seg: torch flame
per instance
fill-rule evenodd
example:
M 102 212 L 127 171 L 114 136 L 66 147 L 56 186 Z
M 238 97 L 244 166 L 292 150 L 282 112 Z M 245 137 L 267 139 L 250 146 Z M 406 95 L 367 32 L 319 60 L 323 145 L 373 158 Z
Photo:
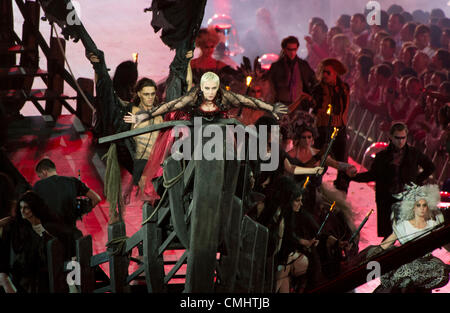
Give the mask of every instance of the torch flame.
M 247 76 L 246 79 L 246 86 L 249 87 L 252 81 L 252 77 L 251 76 Z
M 132 53 L 133 62 L 136 63 L 138 62 L 138 53 L 136 52 L 134 53 Z
M 225 86 L 225 88 L 228 92 L 230 90 L 230 86 Z
M 305 183 L 304 182 L 303 188 L 307 188 L 305 187 L 308 185 L 310 177 L 309 179 L 309 176 L 307 176 Z
M 326 111 L 327 115 L 331 115 L 332 107 L 332 106 L 330 103 L 328 106 L 327 113 Z
M 331 137 L 334 138 L 336 137 L 338 130 L 335 126 L 332 134 Z
M 330 208 L 330 213 L 332 211 L 334 207 L 336 202 L 334 201 Z

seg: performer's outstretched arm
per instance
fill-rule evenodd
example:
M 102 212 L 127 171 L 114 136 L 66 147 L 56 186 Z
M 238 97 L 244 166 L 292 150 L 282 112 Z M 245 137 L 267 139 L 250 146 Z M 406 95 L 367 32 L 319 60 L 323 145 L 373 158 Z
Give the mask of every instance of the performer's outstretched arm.
M 369 170 L 365 172 L 359 173 L 352 177 L 351 178 L 352 181 L 359 182 L 368 182 L 375 181 L 380 173 L 383 173 L 383 165 L 380 160 L 380 157 L 377 155 L 375 158 L 373 163 Z
M 324 168 L 322 167 L 311 167 L 313 168 L 306 167 L 302 167 L 294 165 L 289 162 L 288 158 L 285 158 L 284 165 L 284 169 L 289 173 L 295 175 L 312 175 L 317 174 L 322 175 Z
M 372 171 L 370 170 L 368 171 L 356 174 L 354 177 L 351 177 L 351 180 L 357 182 L 370 182 L 375 180 L 376 178 L 376 174 Z
M 357 174 L 357 170 L 356 167 L 348 163 L 344 162 L 337 161 L 330 156 L 328 156 L 326 160 L 326 165 L 342 171 L 346 172 L 347 175 L 351 177 L 355 176 Z
M 390 236 L 385 239 L 380 245 L 380 246 L 385 250 L 394 244 L 397 239 L 397 236 L 394 231 Z
M 127 123 L 139 124 L 140 123 L 156 116 L 158 116 L 177 110 L 181 109 L 189 105 L 193 105 L 195 98 L 196 88 L 186 95 L 174 100 L 164 103 L 157 107 L 152 110 L 153 111 L 147 112 L 142 111 L 135 114 L 130 112 L 124 117 L 124 121 Z
M 274 106 L 261 100 L 252 97 L 246 96 L 229 91 L 223 90 L 223 96 L 225 100 L 235 107 L 242 105 L 255 109 L 267 111 L 271 113 L 278 119 L 280 114 L 286 114 L 288 110 L 286 106 L 280 103 L 276 103 Z

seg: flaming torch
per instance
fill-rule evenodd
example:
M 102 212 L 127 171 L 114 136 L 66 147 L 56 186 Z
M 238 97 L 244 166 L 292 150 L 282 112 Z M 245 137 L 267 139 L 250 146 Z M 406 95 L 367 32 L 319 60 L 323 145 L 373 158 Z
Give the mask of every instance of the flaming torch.
M 329 103 L 328 108 L 326 114 L 330 116 L 330 120 L 331 118 L 332 105 L 330 104 Z
M 332 126 L 331 128 L 332 122 L 332 112 L 333 108 L 331 104 L 329 104 L 327 109 L 326 114 L 329 116 L 328 127 L 327 137 L 329 137 L 331 132 Z
M 132 53 L 132 57 L 133 61 L 137 66 L 138 63 L 138 56 L 139 56 L 137 52 L 133 52 L 135 53 Z
M 246 95 L 250 94 L 249 93 L 250 87 L 252 80 L 252 76 L 247 76 L 246 79 L 246 87 L 247 85 Z
M 326 223 L 335 206 L 335 201 L 334 201 L 330 208 L 330 209 L 324 220 L 317 233 L 315 237 L 316 238 L 318 238 L 322 231 L 322 230 Z
M 308 176 L 307 176 L 303 183 L 302 188 L 302 190 L 301 194 L 303 195 L 305 193 L 307 185 L 308 185 L 310 181 L 310 177 Z
M 359 226 L 358 228 L 352 235 L 348 242 L 351 243 L 352 243 L 356 236 L 358 235 L 365 224 L 370 216 L 374 211 L 375 210 L 371 209 L 366 216 Z
M 308 175 L 307 177 L 304 184 L 303 185 L 303 189 L 305 189 L 309 183 L 309 181 L 310 179 Z
M 324 154 L 320 164 L 320 167 L 324 167 L 328 156 L 331 150 L 331 148 L 334 142 L 337 135 L 338 130 L 335 126 L 332 134 L 330 139 L 331 139 Z M 319 174 L 316 174 L 316 176 L 319 176 Z
M 247 88 L 246 91 L 246 95 L 248 96 L 250 90 L 250 86 L 253 78 L 251 77 L 253 76 L 246 76 L 246 84 Z M 237 115 L 237 117 L 241 117 L 243 109 L 242 104 L 239 108 Z

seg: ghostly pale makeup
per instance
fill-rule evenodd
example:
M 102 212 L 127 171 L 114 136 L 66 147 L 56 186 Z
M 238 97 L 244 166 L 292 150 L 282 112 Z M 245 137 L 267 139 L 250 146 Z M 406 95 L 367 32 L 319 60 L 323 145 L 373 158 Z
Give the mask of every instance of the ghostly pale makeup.
M 137 93 L 140 99 L 140 103 L 145 107 L 152 107 L 156 97 L 156 91 L 155 87 L 151 86 L 147 86 L 143 88 Z
M 213 101 L 217 93 L 219 86 L 217 82 L 213 81 L 206 81 L 201 85 L 201 89 L 203 93 L 204 97 L 206 101 Z
M 19 205 L 20 205 L 20 211 L 23 219 L 29 219 L 34 216 L 29 206 L 25 201 L 21 201 Z
M 395 131 L 391 136 L 391 140 L 394 146 L 395 146 L 399 149 L 401 149 L 405 146 L 407 139 L 407 134 L 406 130 L 403 130 L 399 131 Z
M 414 212 L 416 217 L 419 217 L 426 218 L 428 213 L 428 205 L 426 200 L 422 199 L 421 199 L 417 201 L 416 202 L 414 206 Z

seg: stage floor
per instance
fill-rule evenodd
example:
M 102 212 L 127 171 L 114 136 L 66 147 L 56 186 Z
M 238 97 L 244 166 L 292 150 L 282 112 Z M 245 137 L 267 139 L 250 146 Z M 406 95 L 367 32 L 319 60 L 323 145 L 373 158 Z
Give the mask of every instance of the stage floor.
M 77 176 L 80 169 L 81 180 L 105 199 L 103 192 L 103 183 L 105 164 L 101 159 L 102 155 L 93 143 L 92 133 L 86 130 L 78 118 L 72 115 L 62 115 L 53 127 L 47 126 L 41 116 L 29 116 L 10 125 L 8 136 L 7 153 L 10 159 L 32 186 L 39 179 L 34 171 L 35 164 L 46 155 L 55 162 L 58 174 L 66 176 Z M 90 234 L 93 239 L 93 253 L 97 254 L 106 251 L 105 245 L 107 240 L 108 203 L 104 200 L 88 214 L 77 225 L 84 235 Z M 369 211 L 375 208 L 375 196 L 372 184 L 358 183 L 351 182 L 347 200 L 354 206 L 355 224 L 359 225 Z M 142 220 L 142 202 L 133 195 L 125 211 L 124 216 L 127 236 L 133 235 L 140 227 Z M 377 237 L 376 228 L 376 210 L 371 216 L 362 231 L 359 246 L 360 251 L 370 245 L 380 244 L 382 238 Z M 375 280 L 356 288 L 356 293 L 370 293 L 378 286 L 379 281 Z M 450 265 L 450 253 L 444 249 L 437 249 L 432 253 L 446 263 Z M 337 172 L 330 168 L 324 177 L 324 182 L 330 186 Z M 163 255 L 166 260 L 175 258 L 180 255 L 180 251 L 168 251 Z M 123 185 L 128 186 L 131 181 L 131 176 L 123 170 Z M 444 293 L 450 293 L 450 283 L 446 286 L 433 292 Z M 104 272 L 109 273 L 108 266 L 103 266 Z M 359 165 L 350 160 L 359 169 Z M 167 265 L 166 273 L 171 269 Z M 185 267 L 181 267 L 180 271 L 185 271 Z M 180 282 L 175 280 L 171 283 Z

